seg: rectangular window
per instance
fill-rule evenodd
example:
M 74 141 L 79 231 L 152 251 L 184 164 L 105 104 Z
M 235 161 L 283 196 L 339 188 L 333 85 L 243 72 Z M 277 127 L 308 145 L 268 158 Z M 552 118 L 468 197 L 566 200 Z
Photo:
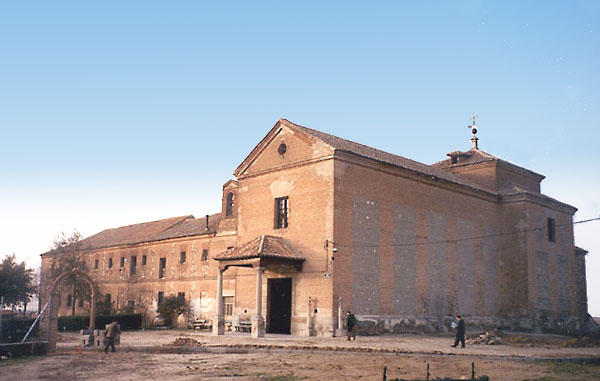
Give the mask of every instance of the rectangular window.
M 99 264 L 99 260 L 96 259 L 94 263 L 94 269 L 98 269 Z
M 159 263 L 159 279 L 161 279 L 165 277 L 166 263 L 166 258 L 160 258 Z
M 556 233 L 555 229 L 556 227 L 554 218 L 548 218 L 547 221 L 548 241 L 551 242 L 556 242 Z
M 114 259 L 110 258 L 108 260 L 108 267 L 109 269 L 113 267 L 113 260 Z
M 208 251 L 207 249 L 203 249 L 202 254 L 202 261 L 208 261 Z
M 164 299 L 164 292 L 160 291 L 162 292 L 158 292 L 158 296 L 157 303 L 159 306 L 161 305 Z
M 181 251 L 180 254 L 180 264 L 182 264 L 186 262 L 186 253 L 185 251 Z
M 68 294 L 66 300 L 66 307 L 70 307 L 72 304 L 72 295 L 70 294 Z
M 183 292 L 178 292 L 177 297 L 180 302 L 185 303 L 185 293 Z
M 125 261 L 125 257 L 120 257 L 120 266 L 121 268 L 124 267 Z
M 275 198 L 275 226 L 274 224 L 275 229 L 284 228 L 288 228 L 289 201 L 288 197 Z
M 234 298 L 235 297 L 229 296 L 225 297 L 223 297 L 224 307 L 224 314 L 227 318 L 231 318 L 233 316 Z
M 131 256 L 130 259 L 130 276 L 134 276 L 136 273 L 137 260 L 137 256 Z
M 145 255 L 142 256 L 142 261 L 141 265 L 144 266 L 146 265 L 147 261 L 147 256 Z

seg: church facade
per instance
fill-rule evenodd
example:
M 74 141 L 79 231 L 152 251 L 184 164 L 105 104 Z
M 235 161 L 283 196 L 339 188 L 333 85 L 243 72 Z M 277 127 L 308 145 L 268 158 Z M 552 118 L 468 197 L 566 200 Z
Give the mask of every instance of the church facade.
M 266 332 L 330 336 L 339 328 L 340 312 L 350 309 L 376 332 L 443 331 L 454 314 L 460 313 L 472 324 L 516 329 L 565 331 L 579 329 L 587 314 L 585 271 L 585 251 L 574 246 L 573 215 L 577 209 L 540 193 L 543 176 L 477 149 L 476 137 L 471 150 L 448 153 L 448 159 L 430 166 L 292 123 L 282 118 L 234 171 L 235 179 L 223 184 L 222 212 L 204 217 L 183 216 L 106 230 L 81 241 L 82 256 L 89 274 L 117 310 L 129 309 L 144 313 L 151 322 L 160 301 L 171 294 L 184 299 L 190 308 L 184 319 L 211 320 L 214 332 L 221 334 L 234 315 L 251 324 L 253 335 L 260 337 Z M 49 269 L 58 254 L 50 252 L 42 254 L 42 274 Z M 60 295 L 60 315 L 71 311 L 67 290 Z

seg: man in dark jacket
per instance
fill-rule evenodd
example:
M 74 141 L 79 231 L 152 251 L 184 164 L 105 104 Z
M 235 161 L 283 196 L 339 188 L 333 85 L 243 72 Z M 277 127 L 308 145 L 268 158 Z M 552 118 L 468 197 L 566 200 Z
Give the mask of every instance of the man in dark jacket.
M 113 321 L 113 322 L 107 325 L 105 331 L 105 346 L 104 350 L 105 354 L 108 352 L 108 348 L 111 347 L 112 352 L 115 352 L 115 347 L 114 345 L 115 339 L 121 332 L 117 321 Z
M 346 325 L 347 335 L 347 339 L 348 341 L 356 339 L 357 331 L 358 330 L 356 318 L 355 319 L 354 313 L 353 315 L 349 309 L 346 314 L 345 325 Z
M 461 317 L 461 315 L 457 315 L 456 318 L 457 322 L 456 331 L 456 337 L 454 345 L 451 346 L 453 347 L 457 347 L 460 341 L 462 349 L 463 348 L 465 348 L 465 333 L 466 329 L 464 320 Z

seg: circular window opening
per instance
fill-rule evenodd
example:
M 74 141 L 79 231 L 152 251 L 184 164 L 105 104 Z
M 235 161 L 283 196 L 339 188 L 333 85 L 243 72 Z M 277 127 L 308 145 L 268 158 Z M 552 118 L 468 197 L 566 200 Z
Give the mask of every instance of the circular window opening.
M 278 148 L 278 153 L 281 155 L 285 154 L 287 150 L 287 148 L 286 144 L 282 143 L 281 143 Z

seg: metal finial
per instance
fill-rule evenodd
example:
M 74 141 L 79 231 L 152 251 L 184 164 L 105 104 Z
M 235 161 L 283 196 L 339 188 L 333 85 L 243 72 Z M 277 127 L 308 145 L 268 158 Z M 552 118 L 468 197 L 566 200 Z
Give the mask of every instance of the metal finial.
M 476 136 L 477 131 L 476 124 L 476 119 L 479 117 L 474 112 L 472 118 L 472 124 L 467 127 L 470 128 L 472 133 L 472 138 L 469 140 L 472 142 L 473 148 L 478 149 L 478 140 L 479 140 Z

